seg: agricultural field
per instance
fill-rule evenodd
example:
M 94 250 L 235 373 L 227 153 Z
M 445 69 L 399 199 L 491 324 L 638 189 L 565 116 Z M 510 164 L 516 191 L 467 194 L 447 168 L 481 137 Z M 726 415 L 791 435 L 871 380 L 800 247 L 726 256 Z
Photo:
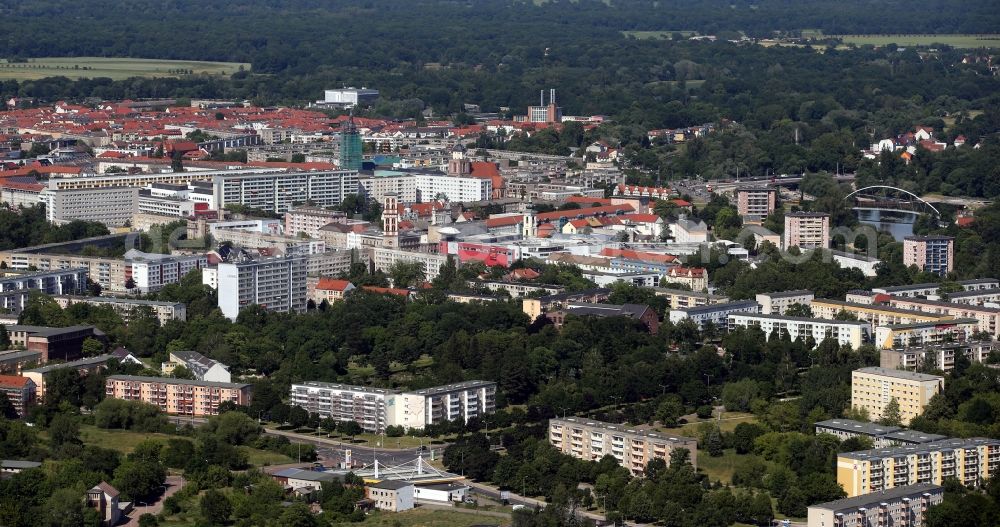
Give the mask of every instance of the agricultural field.
M 910 35 L 830 35 L 831 37 L 840 39 L 846 44 L 883 46 L 890 44 L 896 44 L 900 46 L 911 46 L 939 44 L 943 44 L 958 48 L 979 48 L 983 47 L 1000 48 L 1000 34 L 984 35 L 960 34 L 940 34 L 936 35 L 922 34 L 914 34 Z
M 174 77 L 193 74 L 202 74 L 228 76 L 241 69 L 250 70 L 250 64 L 225 62 L 185 61 L 124 58 L 86 57 L 49 57 L 47 58 L 31 58 L 24 62 L 11 63 L 6 60 L 0 61 L 0 79 L 33 80 L 56 76 L 63 76 L 73 79 L 105 77 L 118 80 L 134 77 Z

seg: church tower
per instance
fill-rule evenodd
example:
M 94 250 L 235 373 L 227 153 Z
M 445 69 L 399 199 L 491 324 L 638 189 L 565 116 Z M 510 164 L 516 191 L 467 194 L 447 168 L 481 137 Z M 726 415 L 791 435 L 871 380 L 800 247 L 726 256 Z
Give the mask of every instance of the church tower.
M 384 197 L 382 216 L 383 228 L 383 246 L 389 248 L 399 248 L 399 225 L 398 196 L 394 193 L 386 193 Z

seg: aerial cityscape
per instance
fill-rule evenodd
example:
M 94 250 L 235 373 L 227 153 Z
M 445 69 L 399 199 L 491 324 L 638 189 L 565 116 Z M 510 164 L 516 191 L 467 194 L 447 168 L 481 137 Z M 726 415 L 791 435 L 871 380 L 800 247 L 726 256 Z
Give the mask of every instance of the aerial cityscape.
M 477 0 L 98 1 L 39 0 L 0 7 L 7 32 L 0 51 L 0 527 L 47 527 L 500 527 L 1000 527 L 1000 62 L 1000 5 L 966 0 L 867 1 Z

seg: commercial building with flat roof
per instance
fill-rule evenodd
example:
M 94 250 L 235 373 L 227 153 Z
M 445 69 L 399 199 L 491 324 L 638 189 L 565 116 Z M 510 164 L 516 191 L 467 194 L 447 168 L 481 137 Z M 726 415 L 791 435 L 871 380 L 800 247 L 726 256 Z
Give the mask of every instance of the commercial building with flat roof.
M 68 361 L 77 359 L 82 356 L 82 346 L 84 341 L 90 337 L 103 343 L 106 339 L 105 334 L 93 326 L 83 325 L 64 327 L 53 327 L 18 325 L 6 326 L 12 345 L 41 353 L 40 362 L 45 363 L 51 360 L 59 360 Z
M 45 206 L 48 221 L 55 224 L 64 224 L 76 220 L 99 222 L 110 228 L 121 227 L 131 222 L 134 215 L 138 210 L 138 188 L 113 187 L 86 189 L 59 190 L 51 187 L 41 191 L 38 198 Z
M 247 406 L 252 402 L 252 385 L 156 377 L 121 375 L 113 375 L 106 378 L 106 397 L 145 402 L 156 406 L 165 413 L 181 415 L 204 416 L 217 415 L 219 406 L 222 402 L 231 401 L 238 405 Z
M 872 420 L 879 420 L 885 417 L 884 411 L 891 400 L 895 399 L 898 404 L 902 424 L 908 424 L 911 419 L 921 414 L 932 397 L 943 389 L 944 377 L 899 370 L 894 370 L 878 367 L 867 367 L 852 371 L 851 403 L 853 408 L 867 410 Z
M 935 484 L 922 483 L 898 487 L 887 490 L 809 506 L 807 527 L 858 527 L 877 526 L 924 527 L 926 523 L 925 515 L 929 507 L 940 504 L 943 500 L 944 488 Z
M 687 437 L 640 430 L 626 426 L 576 417 L 549 419 L 548 439 L 550 444 L 565 454 L 588 461 L 598 461 L 609 454 L 634 475 L 642 474 L 648 462 L 654 459 L 664 459 L 669 465 L 671 453 L 680 448 L 688 450 L 692 466 L 697 466 L 697 439 Z
M 850 498 L 851 497 L 922 483 L 941 485 L 946 478 L 955 478 L 968 487 L 976 487 L 1000 470 L 1000 440 L 984 438 L 968 438 L 964 439 L 945 439 L 928 443 L 875 449 L 839 454 L 836 466 L 838 482 Z

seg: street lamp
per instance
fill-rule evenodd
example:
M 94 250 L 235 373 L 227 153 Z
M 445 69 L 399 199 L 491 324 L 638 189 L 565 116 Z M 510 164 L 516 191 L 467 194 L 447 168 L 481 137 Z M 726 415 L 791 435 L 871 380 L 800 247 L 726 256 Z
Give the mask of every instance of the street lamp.
M 522 497 L 526 498 L 526 476 L 522 476 Z

